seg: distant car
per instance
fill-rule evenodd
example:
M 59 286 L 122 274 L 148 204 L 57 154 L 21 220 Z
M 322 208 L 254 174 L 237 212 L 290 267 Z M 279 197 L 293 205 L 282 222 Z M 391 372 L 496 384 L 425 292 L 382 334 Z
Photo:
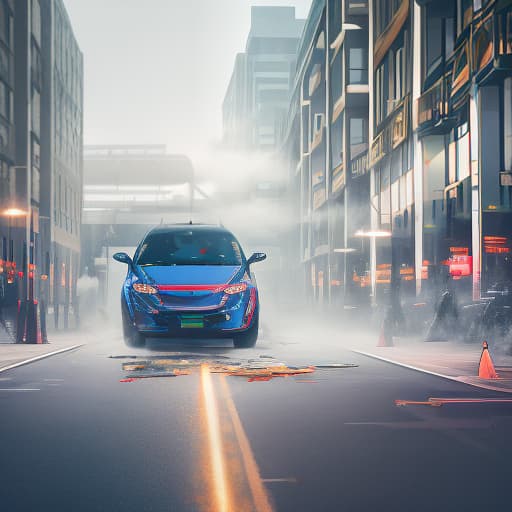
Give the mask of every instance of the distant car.
M 160 226 L 150 231 L 137 248 L 133 260 L 125 253 L 116 253 L 112 258 L 128 265 L 128 272 L 122 288 L 121 299 L 123 330 L 125 342 L 130 346 L 144 346 L 147 337 L 186 338 L 233 338 L 235 347 L 241 348 L 254 346 L 258 337 L 259 311 L 258 290 L 250 266 L 266 258 L 265 253 L 255 253 L 247 260 L 234 235 L 222 227 L 188 224 Z

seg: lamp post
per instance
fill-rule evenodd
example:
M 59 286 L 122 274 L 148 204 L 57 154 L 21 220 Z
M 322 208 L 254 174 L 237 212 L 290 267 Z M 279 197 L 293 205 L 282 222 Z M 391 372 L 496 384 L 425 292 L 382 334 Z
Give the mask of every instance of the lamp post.
M 32 208 L 31 185 L 31 173 L 29 172 L 30 166 L 12 166 L 14 170 L 24 169 L 26 173 L 26 210 L 14 206 L 5 210 L 4 215 L 11 217 L 25 217 L 25 242 L 26 250 L 25 267 L 23 270 L 26 282 L 25 293 L 25 303 L 23 308 L 20 308 L 23 312 L 25 316 L 25 328 L 24 330 L 26 343 L 37 343 L 37 329 L 36 325 L 37 319 L 36 305 L 34 301 L 34 275 L 35 271 L 34 262 L 34 250 L 32 238 Z M 21 342 L 23 339 L 23 333 L 18 332 L 16 341 Z M 22 292 L 20 291 L 18 299 L 22 302 Z
M 370 266 L 371 288 L 371 296 L 372 306 L 375 306 L 376 302 L 376 240 L 382 238 L 389 238 L 393 235 L 391 232 L 382 230 L 368 231 L 358 230 L 355 234 L 356 237 L 370 238 Z

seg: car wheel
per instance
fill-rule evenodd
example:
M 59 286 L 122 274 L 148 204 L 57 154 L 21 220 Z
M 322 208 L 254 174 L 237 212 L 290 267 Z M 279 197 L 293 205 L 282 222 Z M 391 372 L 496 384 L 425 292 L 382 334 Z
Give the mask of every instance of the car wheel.
M 257 315 L 250 329 L 245 332 L 234 337 L 234 344 L 235 348 L 249 348 L 253 347 L 256 343 L 258 337 L 259 323 L 259 319 Z
M 131 324 L 129 316 L 123 307 L 122 313 L 123 333 L 124 340 L 126 345 L 132 347 L 144 347 L 146 342 L 145 337 Z

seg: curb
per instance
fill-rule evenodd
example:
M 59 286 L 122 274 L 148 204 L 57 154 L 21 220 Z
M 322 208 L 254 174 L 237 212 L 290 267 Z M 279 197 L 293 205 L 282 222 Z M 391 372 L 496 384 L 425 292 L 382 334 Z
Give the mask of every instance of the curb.
M 504 393 L 512 393 L 512 389 L 505 389 L 494 386 L 486 382 L 479 383 L 473 382 L 468 382 L 464 379 L 472 378 L 468 376 L 455 377 L 442 374 L 404 363 L 368 352 L 361 351 L 353 349 L 349 349 L 353 352 L 368 357 L 399 366 L 415 371 L 430 375 L 473 387 Z
M 22 366 L 56 355 L 70 351 L 84 346 L 84 344 L 75 345 L 44 354 L 25 360 L 15 363 L 5 367 L 0 367 L 0 373 Z

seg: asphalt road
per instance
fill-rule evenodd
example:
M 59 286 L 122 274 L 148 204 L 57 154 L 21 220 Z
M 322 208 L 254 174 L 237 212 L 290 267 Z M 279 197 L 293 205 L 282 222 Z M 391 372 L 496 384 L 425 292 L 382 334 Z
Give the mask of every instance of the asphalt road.
M 267 330 L 256 348 L 237 352 L 229 346 L 177 346 L 155 341 L 144 351 L 125 348 L 115 330 L 88 336 L 85 347 L 0 374 L 0 510 L 8 512 L 41 511 L 133 512 L 150 511 L 352 511 L 459 511 L 508 509 L 510 488 L 512 405 L 469 404 L 438 407 L 419 406 L 395 407 L 394 399 L 424 400 L 429 397 L 468 397 L 497 396 L 491 393 L 354 354 L 344 349 L 342 335 L 316 329 L 283 334 Z M 204 366 L 185 376 L 119 382 L 127 375 L 120 365 L 127 360 L 108 357 L 126 355 L 166 355 L 171 351 L 197 355 L 265 360 L 261 355 L 294 365 L 307 365 L 331 362 L 357 363 L 357 368 L 323 370 L 304 376 L 277 378 L 267 382 L 250 382 L 245 378 L 208 373 Z

